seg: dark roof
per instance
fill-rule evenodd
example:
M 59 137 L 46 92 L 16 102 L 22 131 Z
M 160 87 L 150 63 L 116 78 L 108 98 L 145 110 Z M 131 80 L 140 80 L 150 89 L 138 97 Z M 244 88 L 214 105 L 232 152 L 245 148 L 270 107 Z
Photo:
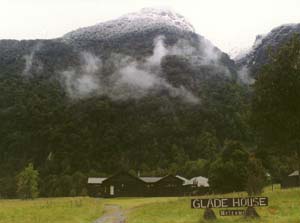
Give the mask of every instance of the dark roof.
M 146 183 L 140 179 L 140 178 L 133 175 L 125 171 L 121 171 L 117 173 L 110 177 L 109 177 L 102 182 L 103 183 L 111 180 L 111 179 L 116 177 L 120 175 L 126 175 L 130 177 L 135 180 L 139 181 L 143 183 Z
M 162 177 L 136 177 L 126 172 L 120 172 L 108 178 L 88 178 L 88 184 L 101 184 L 105 181 L 122 174 L 129 175 L 129 176 L 134 178 L 145 183 L 155 183 L 169 177 L 172 177 L 177 178 L 177 179 L 182 181 L 185 186 L 190 181 L 185 178 L 178 175 L 174 176 L 173 175 L 169 175 Z

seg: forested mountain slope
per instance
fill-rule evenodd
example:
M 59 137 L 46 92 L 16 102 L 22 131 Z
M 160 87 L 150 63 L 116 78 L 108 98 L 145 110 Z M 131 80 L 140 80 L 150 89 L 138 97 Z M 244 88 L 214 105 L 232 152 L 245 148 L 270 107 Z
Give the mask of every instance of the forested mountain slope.
M 108 175 L 120 170 L 140 171 L 144 174 L 159 175 L 174 172 L 190 175 L 199 163 L 199 159 L 211 160 L 220 149 L 226 140 L 234 140 L 251 144 L 249 129 L 247 124 L 249 88 L 240 81 L 235 63 L 227 54 L 222 52 L 203 37 L 195 33 L 191 25 L 180 15 L 171 11 L 147 9 L 137 13 L 126 15 L 118 19 L 73 31 L 60 38 L 49 40 L 0 40 L 0 180 L 1 196 L 14 196 L 15 175 L 31 161 L 40 172 L 41 196 L 63 196 L 83 194 L 86 176 Z

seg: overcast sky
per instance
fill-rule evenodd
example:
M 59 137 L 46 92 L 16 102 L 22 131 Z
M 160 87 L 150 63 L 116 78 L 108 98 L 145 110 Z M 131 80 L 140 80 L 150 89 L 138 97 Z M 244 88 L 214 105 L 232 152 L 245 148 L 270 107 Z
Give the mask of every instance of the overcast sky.
M 146 7 L 167 7 L 173 9 L 187 18 L 193 25 L 198 33 L 204 36 L 225 52 L 232 53 L 239 49 L 243 49 L 251 46 L 257 34 L 267 33 L 273 28 L 279 25 L 289 23 L 300 23 L 300 0 L 0 0 L 0 39 L 23 39 L 52 38 L 61 36 L 66 33 L 77 28 L 92 25 L 104 21 L 115 18 L 127 13 L 136 11 Z

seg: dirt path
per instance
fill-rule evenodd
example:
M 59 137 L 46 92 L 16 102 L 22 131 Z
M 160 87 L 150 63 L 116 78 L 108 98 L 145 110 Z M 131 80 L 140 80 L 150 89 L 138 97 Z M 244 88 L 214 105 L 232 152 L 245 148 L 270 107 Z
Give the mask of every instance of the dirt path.
M 93 222 L 94 223 L 125 223 L 126 219 L 124 215 L 124 213 L 120 207 L 121 206 L 115 205 L 108 205 L 108 204 L 104 206 L 105 214 L 100 218 Z

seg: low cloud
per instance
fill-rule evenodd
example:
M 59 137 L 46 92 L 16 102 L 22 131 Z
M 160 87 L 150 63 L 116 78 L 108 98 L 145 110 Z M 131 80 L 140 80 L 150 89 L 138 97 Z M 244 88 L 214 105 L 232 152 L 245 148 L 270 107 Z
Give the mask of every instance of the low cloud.
M 194 104 L 200 102 L 200 100 L 190 92 L 182 86 L 175 87 L 161 76 L 161 61 L 164 56 L 172 54 L 178 54 L 185 51 L 189 52 L 185 49 L 181 52 L 179 46 L 175 46 L 169 49 L 165 47 L 163 36 L 159 36 L 154 41 L 154 45 L 153 54 L 147 58 L 142 62 L 128 56 L 118 54 L 114 54 L 103 64 L 101 59 L 90 53 L 86 52 L 82 53 L 81 57 L 82 65 L 78 70 L 73 69 L 60 72 L 63 78 L 63 82 L 69 96 L 74 99 L 81 98 L 85 98 L 97 95 L 99 96 L 104 95 L 109 97 L 113 100 L 139 99 L 153 93 L 165 90 L 169 93 L 170 97 L 179 98 L 185 102 Z M 114 72 L 109 75 L 103 75 L 105 66 L 113 67 Z
M 84 73 L 93 74 L 95 74 L 100 68 L 101 70 L 102 65 L 102 61 L 97 57 L 92 54 L 87 52 L 83 52 L 81 55 L 83 62 L 83 64 L 82 69 Z
M 83 63 L 79 70 L 72 69 L 60 72 L 63 80 L 63 83 L 68 93 L 71 98 L 85 98 L 97 94 L 101 88 L 101 84 L 99 79 L 96 74 L 100 71 L 102 67 L 102 63 L 100 59 L 91 54 L 87 52 L 83 52 L 81 55 L 82 63 Z
M 152 56 L 148 57 L 146 61 L 146 64 L 150 66 L 159 66 L 161 61 L 163 57 L 169 54 L 169 52 L 167 48 L 165 47 L 164 43 L 165 37 L 163 36 L 158 36 L 154 41 L 155 46 L 154 47 Z
M 203 47 L 204 51 L 203 58 L 203 62 L 201 63 L 208 64 L 218 64 L 220 60 L 221 54 L 222 54 L 220 50 L 219 52 L 209 41 L 205 39 L 204 41 L 203 39 Z
M 116 83 L 117 85 L 121 84 L 120 85 L 124 84 L 129 86 L 142 88 L 146 90 L 151 88 L 155 85 L 159 84 L 159 80 L 155 75 L 151 74 L 144 70 L 138 68 L 136 63 L 133 63 L 128 66 L 120 69 L 118 72 L 120 76 Z
M 94 93 L 98 92 L 100 88 L 99 82 L 97 78 L 92 75 L 88 74 L 86 74 L 78 75 L 75 70 L 66 70 L 68 71 L 63 71 L 61 74 L 63 78 L 64 84 L 68 93 L 70 97 L 75 98 L 85 98 L 90 96 Z
M 161 67 L 161 62 L 164 57 L 170 55 L 176 55 L 183 56 L 188 59 L 189 63 L 197 69 L 204 65 L 212 66 L 216 73 L 221 74 L 231 79 L 231 73 L 225 65 L 221 61 L 222 52 L 217 49 L 207 39 L 201 39 L 198 45 L 194 46 L 188 41 L 184 39 L 180 39 L 172 46 L 165 46 L 165 36 L 159 36 L 153 40 L 153 54 L 141 60 L 137 60 L 127 55 L 113 53 L 103 61 L 95 55 L 89 52 L 80 52 L 80 66 L 67 69 L 59 72 L 59 79 L 66 90 L 69 97 L 73 99 L 83 99 L 95 96 L 106 96 L 114 100 L 140 99 L 150 94 L 158 94 L 163 91 L 168 93 L 171 98 L 179 98 L 188 103 L 196 104 L 200 102 L 200 99 L 182 85 L 175 86 L 163 77 L 163 73 Z M 42 46 L 42 44 L 37 44 L 32 49 L 30 53 L 24 56 L 25 63 L 22 74 L 27 77 L 31 77 L 33 73 L 42 71 L 43 65 L 39 60 L 36 55 Z M 255 80 L 249 76 L 248 69 L 243 68 L 238 72 L 240 82 L 244 84 L 252 84 Z
M 36 44 L 31 51 L 30 54 L 24 55 L 23 57 L 25 61 L 24 69 L 23 70 L 22 75 L 27 77 L 32 75 L 32 73 L 31 71 L 33 67 L 33 63 L 36 63 L 36 66 L 35 66 L 40 72 L 43 68 L 43 66 L 41 62 L 35 58 L 35 55 L 37 51 L 39 51 L 42 45 L 42 44 L 38 43 L 40 44 Z
M 255 83 L 255 79 L 250 76 L 250 73 L 248 68 L 246 67 L 248 66 L 243 66 L 238 72 L 238 77 L 240 82 L 247 85 L 251 85 L 251 84 Z

